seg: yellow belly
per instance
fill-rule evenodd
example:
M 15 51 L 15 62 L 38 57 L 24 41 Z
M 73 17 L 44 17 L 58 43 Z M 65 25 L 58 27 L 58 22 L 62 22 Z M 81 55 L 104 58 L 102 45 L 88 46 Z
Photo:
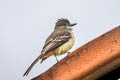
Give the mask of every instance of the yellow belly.
M 69 41 L 68 41 L 56 49 L 49 52 L 48 53 L 46 56 L 48 57 L 49 56 L 56 54 L 56 55 L 60 55 L 65 53 L 70 49 L 71 49 L 74 44 L 74 35 L 72 34 L 71 33 L 72 37 Z
M 70 49 L 71 49 L 74 43 L 74 41 L 71 37 L 71 39 L 65 43 L 61 46 L 54 50 L 54 51 L 56 55 L 60 55 L 65 53 Z

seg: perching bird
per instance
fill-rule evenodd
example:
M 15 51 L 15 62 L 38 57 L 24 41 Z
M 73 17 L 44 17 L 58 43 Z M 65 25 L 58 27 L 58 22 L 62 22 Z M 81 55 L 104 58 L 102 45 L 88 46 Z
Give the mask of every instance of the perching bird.
M 24 74 L 23 76 L 27 76 L 31 70 L 34 65 L 41 59 L 42 59 L 41 62 L 41 63 L 50 56 L 55 55 L 56 58 L 56 55 L 60 55 L 65 53 L 70 49 L 71 49 L 74 43 L 74 36 L 72 30 L 72 28 L 75 24 L 76 26 L 76 23 L 72 24 L 70 23 L 68 19 L 62 18 L 60 19 L 58 19 L 58 21 L 56 23 L 54 30 L 51 34 L 47 39 L 45 43 L 41 52 L 40 56 L 37 57 L 37 58 L 30 66 Z

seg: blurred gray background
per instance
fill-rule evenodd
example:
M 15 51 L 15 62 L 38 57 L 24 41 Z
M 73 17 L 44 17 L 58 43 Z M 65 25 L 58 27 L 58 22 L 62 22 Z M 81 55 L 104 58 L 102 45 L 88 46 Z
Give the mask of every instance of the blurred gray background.
M 0 80 L 28 80 L 33 77 L 45 71 L 50 68 L 50 67 L 56 63 L 56 58 L 55 60 L 54 56 L 51 57 L 46 60 L 41 64 L 38 62 L 34 67 L 28 76 L 23 78 L 23 74 L 29 66 L 35 59 L 40 53 L 40 51 L 42 48 L 45 41 L 45 40 L 53 30 L 57 19 L 62 18 L 68 18 L 73 24 L 74 22 L 78 23 L 74 28 L 73 32 L 74 32 L 76 39 L 75 45 L 74 46 L 70 51 L 70 52 L 74 50 L 84 44 L 100 35 L 109 30 L 119 25 L 120 25 L 120 0 L 0 0 Z M 59 60 L 63 58 L 67 54 L 58 57 Z

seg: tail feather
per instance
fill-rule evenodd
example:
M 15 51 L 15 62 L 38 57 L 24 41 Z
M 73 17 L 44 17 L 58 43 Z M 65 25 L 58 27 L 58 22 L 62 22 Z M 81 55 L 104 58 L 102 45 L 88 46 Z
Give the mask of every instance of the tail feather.
M 48 58 L 46 57 L 42 59 L 40 63 L 40 64 L 45 60 Z
M 23 76 L 27 76 L 33 67 L 42 57 L 40 56 L 38 56 L 35 60 L 30 66 L 24 74 Z

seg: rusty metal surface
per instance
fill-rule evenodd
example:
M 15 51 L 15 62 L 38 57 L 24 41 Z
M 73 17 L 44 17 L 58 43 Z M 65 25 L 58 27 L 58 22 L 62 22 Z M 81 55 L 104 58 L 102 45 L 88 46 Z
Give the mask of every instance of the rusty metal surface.
M 95 78 L 96 78 L 100 76 L 106 72 L 109 72 L 110 70 L 115 68 L 115 66 L 119 66 L 120 62 L 118 59 L 120 58 L 120 26 L 119 26 L 115 28 L 102 35 L 95 39 L 82 46 L 66 56 L 66 57 L 52 67 L 48 70 L 42 74 L 41 74 L 38 76 L 33 78 L 32 80 L 89 80 L 93 80 L 95 76 Z M 105 71 L 100 71 L 102 70 L 107 70 Z

